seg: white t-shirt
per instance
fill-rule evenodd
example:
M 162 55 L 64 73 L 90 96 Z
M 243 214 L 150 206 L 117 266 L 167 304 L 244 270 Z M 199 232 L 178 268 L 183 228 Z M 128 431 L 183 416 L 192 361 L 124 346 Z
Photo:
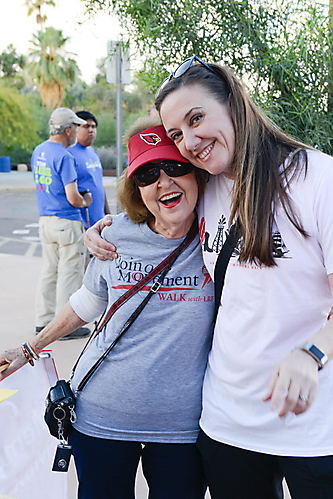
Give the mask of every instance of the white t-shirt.
M 316 456 L 333 454 L 333 362 L 328 363 L 319 374 L 319 390 L 313 405 L 301 415 L 290 414 L 282 418 L 270 410 L 269 403 L 261 401 L 266 392 L 271 373 L 281 360 L 324 326 L 332 303 L 332 294 L 327 275 L 333 272 L 333 158 L 316 151 L 308 151 L 308 172 L 304 181 L 304 174 L 292 182 L 290 193 L 304 227 L 310 237 L 305 239 L 288 220 L 283 209 L 278 206 L 273 235 L 283 252 L 283 257 L 276 258 L 277 266 L 272 268 L 260 267 L 253 264 L 240 264 L 235 250 L 228 266 L 214 338 L 204 383 L 203 400 L 203 410 L 200 426 L 212 439 L 242 448 L 275 455 Z M 232 182 L 221 175 L 210 178 L 199 208 L 199 224 L 205 264 L 212 277 L 217 256 L 225 239 L 229 216 Z

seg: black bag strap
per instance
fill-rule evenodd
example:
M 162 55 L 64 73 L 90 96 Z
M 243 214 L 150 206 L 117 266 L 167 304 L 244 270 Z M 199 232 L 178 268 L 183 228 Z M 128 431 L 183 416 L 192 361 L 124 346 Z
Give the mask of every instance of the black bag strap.
M 238 241 L 239 237 L 239 232 L 236 223 L 230 227 L 229 233 L 222 247 L 215 265 L 214 274 L 214 284 L 215 304 L 215 308 L 213 324 L 215 324 L 217 317 L 220 304 L 221 296 L 225 278 L 227 267 L 233 251 Z
M 157 281 L 153 283 L 147 295 L 125 323 L 117 336 L 102 355 L 88 371 L 79 384 L 76 390 L 75 395 L 82 390 L 91 377 L 136 319 L 145 307 L 152 296 L 156 293 L 163 282 L 165 276 L 181 253 L 191 244 L 198 232 L 197 218 L 196 217 L 186 237 L 178 247 L 156 267 L 140 281 L 125 293 L 112 305 L 99 326 L 97 326 L 78 358 L 72 370 L 71 379 L 72 379 L 76 367 L 80 359 L 87 347 L 105 326 L 117 309 L 146 284 L 156 277 L 160 273 L 161 273 Z

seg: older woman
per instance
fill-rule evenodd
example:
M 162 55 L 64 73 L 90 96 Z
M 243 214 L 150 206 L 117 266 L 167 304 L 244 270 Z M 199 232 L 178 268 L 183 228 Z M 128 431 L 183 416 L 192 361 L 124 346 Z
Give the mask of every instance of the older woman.
M 157 499 L 203 499 L 205 482 L 200 455 L 195 444 L 198 433 L 198 422 L 201 410 L 201 390 L 211 338 L 213 292 L 211 282 L 202 261 L 198 234 L 190 245 L 181 253 L 163 281 L 158 291 L 89 381 L 77 399 L 77 420 L 70 432 L 69 441 L 72 446 L 79 479 L 79 499 L 133 498 L 136 470 L 141 456 L 143 471 L 150 490 L 149 497 Z M 93 260 L 88 267 L 82 287 L 54 320 L 29 345 L 37 354 L 49 344 L 95 318 L 179 246 L 195 221 L 194 209 L 203 184 L 202 173 L 181 156 L 161 125 L 142 130 L 140 123 L 129 141 L 129 166 L 120 183 L 119 194 L 126 213 L 115 217 L 112 226 L 104 230 L 103 238 L 116 242 L 119 256 L 116 260 L 104 262 Z M 119 308 L 105 328 L 83 354 L 76 369 L 72 383 L 74 390 L 95 361 L 114 339 L 125 322 L 147 294 L 146 286 Z M 0 364 L 11 362 L 3 376 L 27 362 L 21 348 L 0 354 Z
M 207 63 L 194 56 L 182 63 L 162 84 L 155 103 L 168 134 L 184 157 L 196 166 L 211 174 L 198 210 L 204 258 L 208 271 L 213 275 L 218 255 L 231 223 L 237 223 L 239 238 L 228 267 L 203 389 L 203 406 L 198 443 L 203 457 L 211 495 L 214 499 L 277 499 L 282 497 L 282 477 L 286 478 L 293 499 L 333 499 L 333 364 L 327 361 L 333 358 L 333 320 L 328 318 L 332 302 L 333 274 L 333 213 L 332 206 L 333 158 L 326 155 L 286 135 L 259 110 L 247 94 L 242 84 L 229 68 Z

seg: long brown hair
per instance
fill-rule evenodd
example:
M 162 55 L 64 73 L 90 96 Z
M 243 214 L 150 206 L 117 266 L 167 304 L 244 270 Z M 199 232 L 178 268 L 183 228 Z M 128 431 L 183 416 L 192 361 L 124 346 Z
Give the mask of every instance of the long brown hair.
M 217 74 L 211 72 L 200 64 L 195 64 L 181 77 L 171 79 L 160 92 L 155 104 L 159 112 L 163 101 L 168 95 L 182 86 L 199 85 L 205 88 L 221 105 L 228 105 L 235 132 L 235 151 L 233 166 L 235 179 L 232 198 L 230 224 L 237 220 L 241 236 L 240 261 L 261 264 L 270 267 L 276 265 L 273 254 L 279 252 L 273 241 L 272 229 L 277 203 L 280 202 L 289 220 L 303 236 L 308 237 L 288 192 L 291 181 L 303 172 L 305 177 L 307 170 L 307 157 L 306 150 L 312 147 L 303 144 L 282 132 L 252 101 L 241 82 L 229 68 L 213 64 L 209 64 Z

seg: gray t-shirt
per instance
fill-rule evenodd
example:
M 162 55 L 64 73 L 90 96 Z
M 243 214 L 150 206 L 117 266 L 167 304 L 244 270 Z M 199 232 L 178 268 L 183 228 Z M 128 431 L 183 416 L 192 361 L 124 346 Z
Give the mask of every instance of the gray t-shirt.
M 211 326 L 213 314 L 213 284 L 203 263 L 199 235 L 190 246 L 180 255 L 167 275 L 158 291 L 86 385 L 77 400 L 77 422 L 75 428 L 85 434 L 101 438 L 148 442 L 190 443 L 195 441 L 198 433 L 198 422 L 201 411 L 201 393 L 204 373 L 211 341 Z M 128 289 L 155 267 L 181 243 L 182 239 L 168 239 L 151 231 L 146 224 L 134 224 L 123 214 L 113 218 L 113 225 L 103 230 L 103 237 L 116 245 L 119 257 L 114 261 L 92 260 L 85 275 L 84 284 L 91 293 L 108 299 L 108 307 Z M 73 379 L 74 390 L 85 374 L 117 335 L 125 322 L 144 298 L 152 283 L 150 283 L 120 307 L 80 360 Z

